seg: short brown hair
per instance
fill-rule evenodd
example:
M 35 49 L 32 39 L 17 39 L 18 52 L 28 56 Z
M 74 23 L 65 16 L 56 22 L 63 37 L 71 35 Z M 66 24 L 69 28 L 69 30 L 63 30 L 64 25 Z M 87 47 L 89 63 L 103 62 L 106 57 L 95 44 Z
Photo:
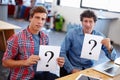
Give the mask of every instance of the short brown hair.
M 34 17 L 32 16 L 36 13 L 44 13 L 48 14 L 48 13 L 46 8 L 42 6 L 37 6 L 33 7 L 30 11 L 30 17 Z
M 89 10 L 85 10 L 80 16 L 80 20 L 83 21 L 83 18 L 86 18 L 84 17 L 89 18 L 93 18 L 95 23 L 97 21 L 97 17 L 95 13 L 93 11 Z

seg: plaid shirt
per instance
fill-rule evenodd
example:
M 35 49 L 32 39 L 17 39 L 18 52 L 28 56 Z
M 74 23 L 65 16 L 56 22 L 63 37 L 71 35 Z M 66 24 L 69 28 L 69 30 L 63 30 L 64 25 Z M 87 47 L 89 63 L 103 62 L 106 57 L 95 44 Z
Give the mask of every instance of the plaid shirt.
M 31 33 L 30 32 L 29 28 L 26 28 L 28 29 L 24 29 L 21 33 L 20 31 L 17 35 L 13 35 L 12 38 L 11 36 L 7 42 L 8 43 L 7 48 L 5 52 L 2 60 L 12 59 L 17 60 L 25 60 L 29 58 L 29 55 L 30 57 L 33 53 L 34 55 L 34 41 Z M 33 66 L 26 67 L 22 66 L 20 67 L 18 67 L 10 69 L 10 80 L 18 80 L 22 79 L 23 80 L 27 80 L 32 79 L 34 75 L 34 71 Z M 40 45 L 48 45 L 49 39 L 48 41 L 48 36 L 46 35 L 41 31 L 40 32 Z

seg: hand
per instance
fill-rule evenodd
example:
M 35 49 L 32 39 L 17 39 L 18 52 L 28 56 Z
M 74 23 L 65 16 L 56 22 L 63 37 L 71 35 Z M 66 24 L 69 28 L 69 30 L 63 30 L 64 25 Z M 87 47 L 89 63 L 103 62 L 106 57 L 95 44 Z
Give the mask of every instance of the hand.
M 77 69 L 73 69 L 71 73 L 75 73 L 80 71 L 82 70 Z
M 104 38 L 106 39 L 103 39 L 101 43 L 105 46 L 106 46 L 109 52 L 111 52 L 111 50 L 112 46 L 109 38 Z
M 59 57 L 58 59 L 57 57 L 57 62 L 60 67 L 64 67 L 63 66 L 65 62 L 64 57 Z
M 40 57 L 36 55 L 31 55 L 26 61 L 26 66 L 30 66 L 34 64 L 38 64 L 37 63 L 40 59 Z

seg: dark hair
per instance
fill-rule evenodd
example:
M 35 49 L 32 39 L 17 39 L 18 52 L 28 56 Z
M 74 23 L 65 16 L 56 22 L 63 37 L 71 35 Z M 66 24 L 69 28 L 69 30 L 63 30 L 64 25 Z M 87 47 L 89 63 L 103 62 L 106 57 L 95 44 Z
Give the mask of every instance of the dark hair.
M 30 11 L 30 17 L 34 17 L 32 16 L 36 13 L 44 13 L 48 14 L 47 9 L 42 6 L 37 6 L 33 7 Z
M 93 11 L 89 10 L 85 10 L 80 16 L 80 19 L 82 22 L 84 17 L 89 18 L 93 18 L 95 23 L 97 21 L 97 17 Z

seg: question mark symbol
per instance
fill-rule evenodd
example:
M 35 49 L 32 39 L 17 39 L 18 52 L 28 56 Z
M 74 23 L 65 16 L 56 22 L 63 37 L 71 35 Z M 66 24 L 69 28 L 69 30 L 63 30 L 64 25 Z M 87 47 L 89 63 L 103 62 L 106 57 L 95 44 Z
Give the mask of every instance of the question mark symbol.
M 50 66 L 48 64 L 48 62 L 53 58 L 54 54 L 52 51 L 47 51 L 45 54 L 45 56 L 47 56 L 49 52 L 51 55 L 51 56 L 47 62 L 46 67 Z
M 93 43 L 94 41 L 94 44 L 92 48 L 91 47 L 91 52 L 93 49 L 97 44 L 98 43 L 94 40 L 92 38 L 89 42 L 90 45 L 92 41 Z M 89 54 L 91 55 L 93 53 L 90 52 Z

